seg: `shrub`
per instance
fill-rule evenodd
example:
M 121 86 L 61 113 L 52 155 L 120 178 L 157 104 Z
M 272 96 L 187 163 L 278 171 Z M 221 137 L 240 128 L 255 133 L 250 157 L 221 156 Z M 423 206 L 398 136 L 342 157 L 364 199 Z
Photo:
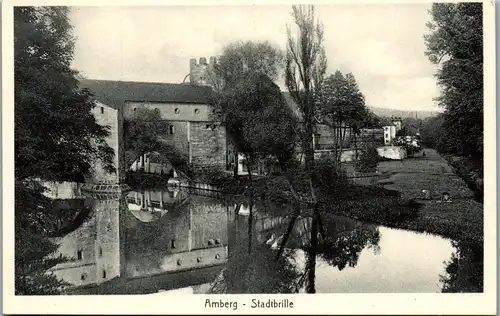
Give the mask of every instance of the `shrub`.
M 365 144 L 360 150 L 359 155 L 359 159 L 354 162 L 354 167 L 356 171 L 361 172 L 375 172 L 380 158 L 377 151 L 375 146 L 371 144 Z
M 330 156 L 322 158 L 315 161 L 314 172 L 319 182 L 320 189 L 325 193 L 334 193 L 342 191 L 348 184 L 348 180 L 347 175 L 344 169 L 342 168 L 341 163 L 334 159 Z

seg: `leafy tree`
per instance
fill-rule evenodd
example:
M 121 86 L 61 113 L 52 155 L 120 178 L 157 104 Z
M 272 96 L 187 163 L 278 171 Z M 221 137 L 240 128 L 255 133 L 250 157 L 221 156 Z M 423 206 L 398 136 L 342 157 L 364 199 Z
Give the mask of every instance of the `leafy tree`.
M 440 116 L 431 117 L 427 118 L 423 121 L 421 126 L 420 133 L 422 140 L 423 145 L 432 148 L 438 148 L 437 145 L 441 138 L 442 126 L 444 118 L 441 114 Z
M 96 158 L 103 161 L 107 170 L 114 173 L 113 161 L 114 151 L 105 143 L 105 137 L 109 135 L 109 128 L 98 125 L 91 111 L 95 105 L 89 91 L 80 89 L 76 71 L 72 70 L 70 66 L 73 56 L 74 41 L 68 15 L 70 10 L 66 7 L 17 7 L 14 11 L 14 47 L 15 111 L 15 178 L 21 180 L 31 176 L 49 180 L 57 180 L 77 174 L 87 174 Z
M 294 38 L 290 27 L 287 28 L 288 39 L 287 44 L 285 82 L 288 89 L 293 99 L 297 104 L 303 116 L 302 120 L 301 147 L 304 153 L 306 169 L 311 170 L 314 163 L 313 132 L 316 99 L 326 71 L 327 61 L 323 45 L 323 25 L 315 21 L 315 7 L 311 5 L 306 6 L 302 5 L 298 6 L 294 5 L 293 8 L 292 16 L 298 29 L 298 37 Z
M 225 85 L 230 85 L 241 78 L 242 73 L 251 72 L 264 74 L 273 80 L 277 80 L 284 66 L 283 63 L 284 57 L 283 52 L 268 41 L 259 42 L 245 41 L 238 41 L 230 43 L 223 48 L 220 56 L 214 68 L 214 72 L 209 74 L 212 83 L 216 91 L 220 93 L 223 89 Z M 238 163 L 237 165 L 238 155 L 237 146 L 231 144 L 233 148 L 234 160 L 234 177 L 238 177 Z
M 370 143 L 366 143 L 361 146 L 359 154 L 359 159 L 355 161 L 354 166 L 356 171 L 361 172 L 372 172 L 376 171 L 377 166 L 380 159 L 375 145 Z
M 124 135 L 125 149 L 127 153 L 127 165 L 130 165 L 137 157 L 150 152 L 156 152 L 160 153 L 160 158 L 164 158 L 164 162 L 169 162 L 177 168 L 184 169 L 188 161 L 186 152 L 181 152 L 173 146 L 171 139 L 168 137 L 169 125 L 168 121 L 163 120 L 159 109 L 145 109 L 141 108 L 136 110 L 132 118 L 125 120 L 124 125 Z
M 283 62 L 284 59 L 283 52 L 268 41 L 259 42 L 245 41 L 239 41 L 230 43 L 224 47 L 215 67 L 215 77 L 221 79 L 223 84 L 230 84 L 241 77 L 241 74 L 247 72 L 258 72 L 266 75 L 274 81 L 278 79 L 284 67 Z
M 278 86 L 267 76 L 261 73 L 252 72 L 246 74 L 225 87 L 221 94 L 218 106 L 218 113 L 222 118 L 228 134 L 236 147 L 237 151 L 244 154 L 248 162 L 248 171 L 251 178 L 250 166 L 259 158 L 263 158 L 271 155 L 278 158 L 283 167 L 293 155 L 295 144 L 295 132 L 296 118 L 287 104 Z
M 436 75 L 438 82 L 442 89 L 441 95 L 438 99 L 440 106 L 445 108 L 442 130 L 447 140 L 441 150 L 450 153 L 470 156 L 476 160 L 482 161 L 483 153 L 483 44 L 482 3 L 435 3 L 430 11 L 432 21 L 427 24 L 430 32 L 424 37 L 427 47 L 426 54 L 431 62 L 442 65 Z
M 104 140 L 109 134 L 108 128 L 98 125 L 91 111 L 95 105 L 89 91 L 80 89 L 76 71 L 72 70 L 70 66 L 73 56 L 74 39 L 68 17 L 69 7 L 15 7 L 14 12 L 14 25 L 15 135 L 15 224 L 16 294 L 52 294 L 57 292 L 62 283 L 45 272 L 51 267 L 61 260 L 47 258 L 57 247 L 47 239 L 48 227 L 57 226 L 57 222 L 50 210 L 51 202 L 42 195 L 44 188 L 35 182 L 27 181 L 31 178 L 38 178 L 46 180 L 73 180 L 87 173 L 96 159 L 101 160 L 108 172 L 114 172 L 113 161 L 114 153 Z
M 323 81 L 316 100 L 318 104 L 317 109 L 320 115 L 324 118 L 323 122 L 331 127 L 334 131 L 335 138 L 334 141 L 334 148 L 338 150 L 336 159 L 340 160 L 342 149 L 342 145 L 346 139 L 347 127 L 351 128 L 354 134 L 359 134 L 360 131 L 367 123 L 369 113 L 365 103 L 365 99 L 359 88 L 354 76 L 350 73 L 344 76 L 339 70 L 334 74 L 328 77 Z

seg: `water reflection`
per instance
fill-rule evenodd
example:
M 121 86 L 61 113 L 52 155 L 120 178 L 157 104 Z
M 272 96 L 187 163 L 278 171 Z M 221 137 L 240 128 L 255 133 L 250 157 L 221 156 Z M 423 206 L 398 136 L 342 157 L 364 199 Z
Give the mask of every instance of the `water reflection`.
M 205 196 L 182 190 L 160 190 L 162 191 L 130 192 L 123 196 L 103 195 L 90 197 L 92 209 L 86 221 L 66 235 L 53 239 L 60 245 L 59 253 L 74 259 L 58 265 L 52 270 L 56 276 L 72 284 L 64 292 L 68 294 L 137 294 L 212 293 L 385 292 L 437 292 L 441 290 L 440 276 L 446 272 L 443 262 L 448 260 L 454 248 L 449 241 L 441 238 L 381 227 L 354 220 L 301 209 L 277 210 L 269 205 L 228 197 L 223 199 Z

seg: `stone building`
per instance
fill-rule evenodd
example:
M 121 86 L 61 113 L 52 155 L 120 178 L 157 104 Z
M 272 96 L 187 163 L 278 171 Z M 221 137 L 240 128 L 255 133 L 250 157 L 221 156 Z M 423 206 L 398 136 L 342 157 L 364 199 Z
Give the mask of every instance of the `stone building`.
M 182 154 L 188 157 L 188 162 L 203 165 L 219 165 L 224 166 L 226 162 L 226 136 L 225 129 L 213 117 L 213 91 L 209 86 L 177 84 L 114 81 L 94 80 L 83 80 L 81 85 L 87 88 L 94 94 L 98 104 L 96 115 L 103 114 L 99 107 L 113 109 L 119 113 L 116 125 L 110 125 L 123 140 L 123 120 L 133 119 L 139 109 L 158 110 L 161 114 L 162 119 L 169 122 L 168 132 L 163 139 L 172 145 Z M 124 160 L 124 155 L 120 154 L 120 158 Z M 124 142 L 118 142 L 121 146 Z
M 92 167 L 91 174 L 86 177 L 86 182 L 90 182 L 94 184 L 118 184 L 124 181 L 126 172 L 125 165 L 125 152 L 123 140 L 123 124 L 124 120 L 123 113 L 120 109 L 113 104 L 106 104 L 99 101 L 100 99 L 96 100 L 96 105 L 92 112 L 98 124 L 104 126 L 109 126 L 110 135 L 106 138 L 106 142 L 115 152 L 114 162 L 113 164 L 116 170 L 115 173 L 106 172 L 101 161 L 96 161 Z
M 199 58 L 199 62 L 194 58 L 190 59 L 190 68 L 189 77 L 191 85 L 208 86 L 214 88 L 219 87 L 223 82 L 215 76 L 215 67 L 217 63 L 217 58 L 213 56 L 209 58 L 209 64 L 204 56 Z

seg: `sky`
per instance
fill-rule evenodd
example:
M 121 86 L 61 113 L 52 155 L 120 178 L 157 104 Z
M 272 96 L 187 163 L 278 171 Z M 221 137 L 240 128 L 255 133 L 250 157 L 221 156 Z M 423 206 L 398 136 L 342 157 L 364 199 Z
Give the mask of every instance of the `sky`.
M 226 44 L 237 40 L 269 41 L 282 49 L 286 49 L 286 24 L 294 27 L 291 15 L 291 6 L 283 5 L 226 6 L 194 6 L 72 7 L 71 16 L 76 41 L 73 67 L 88 79 L 181 83 L 189 71 L 189 58 L 217 56 Z M 327 75 L 339 70 L 344 73 L 353 73 L 356 78 L 369 106 L 401 110 L 421 111 L 434 111 L 438 109 L 434 99 L 439 93 L 434 74 L 437 69 L 426 57 L 423 36 L 428 32 L 425 25 L 430 19 L 428 12 L 431 3 L 340 4 L 316 5 L 316 16 L 324 25 L 324 45 L 328 61 Z M 282 79 L 278 84 L 285 90 Z

